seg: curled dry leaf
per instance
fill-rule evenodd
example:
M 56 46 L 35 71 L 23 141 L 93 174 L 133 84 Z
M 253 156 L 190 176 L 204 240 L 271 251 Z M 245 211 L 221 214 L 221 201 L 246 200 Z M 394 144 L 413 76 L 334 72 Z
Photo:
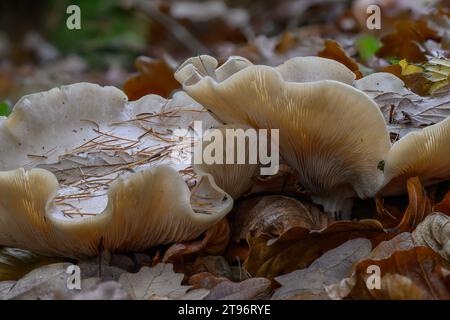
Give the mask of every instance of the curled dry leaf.
M 348 241 L 334 249 L 328 251 L 315 261 L 307 268 L 294 271 L 288 274 L 276 277 L 275 280 L 283 286 L 277 289 L 272 297 L 274 299 L 327 299 L 326 287 L 337 283 L 351 274 L 353 264 L 359 261 L 370 253 L 372 247 L 371 242 L 367 239 L 359 238 Z
M 400 298 L 412 298 L 437 299 L 450 300 L 450 286 L 449 275 L 446 271 L 450 266 L 448 262 L 430 248 L 418 246 L 408 250 L 397 251 L 388 257 L 380 260 L 376 259 L 370 259 L 360 262 L 355 269 L 355 275 L 356 281 L 355 285 L 347 297 L 355 299 L 373 299 L 393 297 Z M 367 287 L 367 279 L 372 274 L 367 272 L 368 267 L 374 265 L 380 267 L 382 279 L 388 274 L 402 276 L 391 276 L 381 281 L 381 289 L 373 289 L 369 290 Z M 408 293 L 407 289 L 412 291 Z
M 278 237 L 286 231 L 293 227 L 301 227 L 311 230 L 317 230 L 322 229 L 327 226 L 333 221 L 329 216 L 325 215 L 315 206 L 306 202 L 301 202 L 295 199 L 284 196 L 272 195 L 270 196 L 260 196 L 244 200 L 237 205 L 233 218 L 233 240 L 238 242 L 242 239 L 246 239 L 250 235 L 253 237 L 257 237 L 262 234 L 270 235 L 274 237 Z
M 407 179 L 407 186 L 409 202 L 408 206 L 404 214 L 402 219 L 396 228 L 400 231 L 405 231 L 409 232 L 415 229 L 419 223 L 421 223 L 431 212 L 431 204 L 429 198 L 427 197 L 425 189 L 423 188 L 419 178 L 415 177 Z
M 450 216 L 440 213 L 434 213 L 434 214 L 427 216 L 423 222 L 418 225 L 416 229 L 412 233 L 412 237 L 416 245 L 428 246 L 448 261 L 450 261 Z
M 62 259 L 58 258 L 54 258 L 42 256 L 36 254 L 31 251 L 13 248 L 0 248 L 0 281 L 12 280 L 16 280 L 20 278 L 26 274 L 34 269 L 46 265 L 61 262 Z
M 210 254 L 222 254 L 228 244 L 230 237 L 230 227 L 227 219 L 224 218 L 206 231 L 202 239 L 193 241 L 173 244 L 166 251 L 163 258 L 163 262 L 178 262 L 183 260 L 183 257 L 195 254 L 205 253 Z
M 355 60 L 348 56 L 342 47 L 336 41 L 332 40 L 325 40 L 325 47 L 322 51 L 318 52 L 318 56 L 325 58 L 332 59 L 337 61 L 343 64 L 349 68 L 354 74 L 355 72 L 356 79 L 360 79 L 363 75 L 359 69 L 359 67 Z
M 450 191 L 447 192 L 447 193 L 441 201 L 433 207 L 433 211 L 441 212 L 450 216 Z
M 164 58 L 158 59 L 154 59 L 142 56 L 136 59 L 135 66 L 138 71 L 138 73 L 131 76 L 124 84 L 124 91 L 131 101 L 136 100 L 148 94 L 156 94 L 165 97 L 169 97 L 174 90 L 180 87 L 179 83 L 175 79 L 173 75 L 174 70 Z
M 173 272 L 173 265 L 161 263 L 152 268 L 144 267 L 136 274 L 126 273 L 122 274 L 118 282 L 121 284 L 124 289 L 132 299 L 145 300 L 156 298 L 160 299 L 165 298 L 177 300 L 202 300 L 210 291 L 203 289 L 198 289 L 189 291 L 190 286 L 180 285 L 185 275 Z

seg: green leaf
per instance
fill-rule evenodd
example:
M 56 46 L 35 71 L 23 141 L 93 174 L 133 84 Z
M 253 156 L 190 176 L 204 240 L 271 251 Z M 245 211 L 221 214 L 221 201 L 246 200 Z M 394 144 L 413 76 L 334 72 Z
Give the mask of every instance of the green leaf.
M 8 116 L 11 112 L 9 105 L 7 102 L 0 102 L 0 116 Z
M 381 46 L 381 42 L 376 38 L 372 36 L 364 36 L 360 38 L 359 38 L 356 43 L 356 47 L 362 60 L 366 61 L 374 56 Z

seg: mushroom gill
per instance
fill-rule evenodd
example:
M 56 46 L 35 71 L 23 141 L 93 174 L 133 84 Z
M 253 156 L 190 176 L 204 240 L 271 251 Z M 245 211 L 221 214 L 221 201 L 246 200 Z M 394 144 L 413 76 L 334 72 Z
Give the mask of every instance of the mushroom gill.
M 189 156 L 191 140 L 181 139 L 173 134 L 176 129 L 189 129 L 193 120 L 201 120 L 205 128 L 218 124 L 201 106 L 183 93 L 178 93 L 170 101 L 154 95 L 146 96 L 135 102 L 127 102 L 126 96 L 119 89 L 84 83 L 79 83 L 24 97 L 17 103 L 10 117 L 0 119 L 0 229 L 0 245 L 29 249 L 39 254 L 72 257 L 93 256 L 103 249 L 114 251 L 141 250 L 154 245 L 187 240 L 195 238 L 226 215 L 232 208 L 233 199 L 217 186 L 210 177 L 195 174 L 185 156 Z
M 279 129 L 279 140 L 280 153 L 287 163 L 299 172 L 301 183 L 312 193 L 314 201 L 324 206 L 325 211 L 349 218 L 352 197 L 357 196 L 362 198 L 374 196 L 382 185 L 384 178 L 379 165 L 385 158 L 390 148 L 389 137 L 383 117 L 377 105 L 364 93 L 345 83 L 353 81 L 354 77 L 350 75 L 351 71 L 336 72 L 346 67 L 337 62 L 331 62 L 319 57 L 328 63 L 316 63 L 317 69 L 310 69 L 304 65 L 317 60 L 313 58 L 297 58 L 278 67 L 249 65 L 220 81 L 215 74 L 214 68 L 218 64 L 210 57 L 201 56 L 201 60 L 209 62 L 208 67 L 198 68 L 196 63 L 185 62 L 175 75 L 187 93 L 204 106 L 218 119 L 226 123 L 236 123 L 248 125 L 258 129 Z M 320 70 L 321 66 L 325 69 L 336 69 L 328 72 Z M 294 72 L 295 67 L 305 72 Z M 307 82 L 310 78 L 314 82 Z

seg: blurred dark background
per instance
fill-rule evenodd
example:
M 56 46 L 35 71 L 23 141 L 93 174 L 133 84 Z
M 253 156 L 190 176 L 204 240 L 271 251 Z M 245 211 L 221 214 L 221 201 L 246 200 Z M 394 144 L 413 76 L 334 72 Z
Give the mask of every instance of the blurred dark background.
M 136 71 L 135 61 L 138 56 L 146 56 L 163 60 L 172 68 L 189 56 L 205 53 L 214 55 L 220 59 L 233 54 L 243 55 L 256 63 L 275 64 L 288 56 L 316 54 L 323 44 L 323 38 L 336 39 L 349 54 L 353 54 L 355 36 L 361 33 L 361 13 L 364 19 L 366 1 L 336 0 L 235 0 L 189 1 L 172 0 L 168 1 L 122 0 L 16 0 L 0 2 L 0 102 L 5 101 L 11 105 L 23 94 L 47 89 L 62 84 L 84 81 L 115 85 L 121 87 L 129 75 Z M 399 0 L 373 0 L 382 6 L 386 17 L 398 17 L 406 11 L 408 15 L 421 14 L 420 9 L 410 7 L 412 2 L 425 6 L 437 1 Z M 67 7 L 74 4 L 81 8 L 81 30 L 70 30 L 66 27 Z

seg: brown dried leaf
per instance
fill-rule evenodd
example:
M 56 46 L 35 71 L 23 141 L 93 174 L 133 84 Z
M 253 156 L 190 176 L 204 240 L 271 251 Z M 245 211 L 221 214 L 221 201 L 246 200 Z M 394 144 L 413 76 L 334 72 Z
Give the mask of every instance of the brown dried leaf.
M 379 260 L 375 259 L 369 259 L 361 262 L 356 266 L 355 273 L 356 283 L 347 298 L 360 299 L 374 299 L 401 298 L 442 299 L 446 300 L 450 299 L 450 276 L 446 271 L 450 266 L 450 264 L 430 248 L 418 246 L 406 251 L 397 251 L 387 258 Z M 373 265 L 380 266 L 382 279 L 381 284 L 381 289 L 368 289 L 367 284 L 367 280 L 371 273 L 367 273 L 368 267 Z M 389 274 L 402 276 L 402 279 L 396 276 L 385 278 Z M 412 291 L 406 291 L 405 287 Z
M 218 277 L 215 275 L 209 272 L 201 272 L 191 276 L 188 281 L 188 284 L 192 286 L 195 289 L 202 288 L 207 289 L 211 289 L 220 283 L 224 281 L 228 281 L 230 280 L 224 277 Z
M 329 225 L 333 221 L 329 216 L 322 213 L 318 208 L 311 204 L 305 202 L 301 202 L 295 199 L 283 196 L 272 195 L 270 196 L 261 196 L 242 201 L 238 204 L 233 217 L 233 240 L 238 242 L 241 239 L 246 239 L 249 234 L 253 237 L 257 237 L 261 234 L 267 234 L 276 237 L 293 227 L 302 227 L 311 230 L 319 230 Z
M 325 252 L 337 247 L 349 240 L 361 237 L 369 238 L 374 245 L 392 236 L 385 232 L 380 222 L 370 219 L 356 221 L 341 221 L 335 222 L 320 230 L 311 230 L 300 226 L 291 228 L 278 237 L 274 238 L 266 234 L 261 234 L 255 237 L 249 235 L 247 239 L 250 249 L 249 256 L 245 262 L 244 267 L 251 275 L 256 276 L 272 277 L 306 267 L 310 264 Z
M 339 282 L 343 279 L 350 276 L 353 264 L 359 261 L 370 253 L 372 247 L 371 242 L 367 239 L 359 238 L 348 241 L 336 248 L 328 251 L 312 263 L 308 268 L 294 271 L 290 273 L 275 278 L 282 286 L 276 290 L 272 298 L 285 300 L 288 299 L 295 299 L 316 298 L 319 296 L 327 296 L 325 289 L 326 287 Z
M 208 290 L 201 289 L 188 291 L 192 287 L 180 285 L 185 275 L 178 273 L 174 273 L 172 264 L 165 264 L 161 263 L 152 268 L 144 267 L 137 273 L 133 274 L 129 273 L 125 273 L 121 275 L 119 282 L 132 299 L 147 300 L 153 297 L 166 298 L 179 300 L 196 299 L 194 300 L 202 299 L 208 294 Z
M 165 59 L 154 59 L 142 56 L 136 59 L 135 65 L 138 72 L 129 78 L 124 84 L 124 91 L 130 100 L 136 100 L 148 94 L 156 94 L 165 97 L 169 97 L 172 91 L 180 87 L 180 85 L 173 76 L 174 72 L 173 68 L 169 66 Z
M 336 41 L 332 40 L 325 40 L 325 48 L 317 54 L 321 57 L 335 60 L 343 64 L 348 67 L 351 71 L 355 73 L 356 79 L 360 79 L 363 76 L 356 61 L 348 56 L 340 45 Z
M 444 214 L 450 215 L 450 191 L 448 191 L 448 192 L 440 202 L 433 207 L 433 211 L 445 213 Z
M 425 218 L 425 217 L 431 213 L 431 204 L 421 183 L 419 177 L 412 177 L 407 180 L 407 187 L 409 202 L 409 204 L 404 214 L 402 219 L 399 224 L 396 228 L 400 231 L 411 231 L 415 229 L 419 223 L 421 223 Z
M 412 21 L 414 20 L 401 20 L 396 22 L 395 27 L 395 31 L 385 36 L 381 40 L 383 44 L 377 54 L 382 57 L 387 58 L 391 58 L 406 59 L 411 62 L 423 62 L 427 60 L 423 49 L 420 44 L 424 43 L 427 40 L 432 40 L 439 41 L 440 39 L 436 31 L 432 29 L 428 26 L 426 21 L 422 20 Z
M 263 278 L 252 278 L 239 282 L 233 282 L 228 280 L 219 282 L 218 284 L 211 289 L 209 294 L 204 300 L 254 300 L 267 298 L 272 290 L 272 284 L 270 280 Z
M 416 245 L 428 246 L 436 252 L 440 254 L 444 259 L 450 260 L 450 216 L 440 213 L 434 213 L 434 214 L 427 216 L 423 222 L 418 225 L 416 229 L 412 233 L 412 237 Z
M 224 218 L 205 232 L 203 239 L 180 243 L 173 244 L 165 253 L 163 258 L 163 262 L 182 262 L 185 257 L 195 254 L 205 253 L 215 255 L 223 253 L 223 252 L 228 244 L 230 237 L 230 227 L 227 219 Z

